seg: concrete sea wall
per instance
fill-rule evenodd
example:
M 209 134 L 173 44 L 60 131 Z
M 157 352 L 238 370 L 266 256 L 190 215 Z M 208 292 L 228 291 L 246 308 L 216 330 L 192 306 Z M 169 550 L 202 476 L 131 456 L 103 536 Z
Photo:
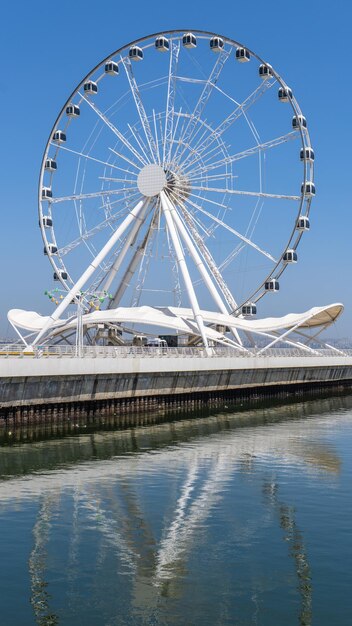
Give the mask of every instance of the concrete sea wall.
M 67 416 L 92 410 L 125 412 L 131 410 L 148 410 L 167 404 L 182 403 L 187 409 L 205 403 L 216 404 L 221 397 L 244 397 L 286 394 L 291 391 L 352 384 L 352 356 L 246 357 L 164 357 L 155 353 L 154 357 L 96 358 L 22 357 L 8 357 L 0 360 L 0 414 L 4 420 L 8 417 L 38 416 L 38 420 L 45 419 L 45 415 L 60 413 Z

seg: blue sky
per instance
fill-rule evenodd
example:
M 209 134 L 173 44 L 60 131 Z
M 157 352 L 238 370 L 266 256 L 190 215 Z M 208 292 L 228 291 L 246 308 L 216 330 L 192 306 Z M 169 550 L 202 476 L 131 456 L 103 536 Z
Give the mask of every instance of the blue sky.
M 1 137 L 1 235 L 0 258 L 2 270 L 2 286 L 0 304 L 0 336 L 7 332 L 6 312 L 10 308 L 24 308 L 47 312 L 47 302 L 42 296 L 52 272 L 44 256 L 37 215 L 37 184 L 42 155 L 48 135 L 59 111 L 74 87 L 98 62 L 125 43 L 147 34 L 171 28 L 196 28 L 218 32 L 242 42 L 274 66 L 292 88 L 309 123 L 310 135 L 316 154 L 316 178 L 317 195 L 312 208 L 312 229 L 299 248 L 299 264 L 285 273 L 283 280 L 284 289 L 266 305 L 266 312 L 282 314 L 341 300 L 347 307 L 343 317 L 330 332 L 330 336 L 351 336 L 352 295 L 350 287 L 352 222 L 349 191 L 350 177 L 351 100 L 349 31 L 352 11 L 346 2 L 334 2 L 334 12 L 329 11 L 318 1 L 287 3 L 277 1 L 241 3 L 180 0 L 176 3 L 144 2 L 100 4 L 86 1 L 51 3 L 41 1 L 7 3 L 2 12 L 1 55 L 2 60 Z

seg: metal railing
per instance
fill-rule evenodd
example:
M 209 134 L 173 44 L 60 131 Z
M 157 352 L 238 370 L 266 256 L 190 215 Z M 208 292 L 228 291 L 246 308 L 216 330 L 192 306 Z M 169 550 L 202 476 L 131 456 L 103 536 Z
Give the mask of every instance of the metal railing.
M 210 349 L 208 353 L 203 347 L 175 347 L 99 346 L 83 346 L 78 350 L 74 345 L 46 346 L 36 346 L 34 351 L 26 350 L 22 344 L 0 344 L 0 358 L 34 358 L 38 359 L 53 358 L 73 358 L 77 357 L 84 358 L 117 358 L 121 359 L 134 357 L 143 358 L 245 358 L 255 357 L 262 359 L 270 357 L 298 357 L 302 358 L 323 357 L 352 357 L 352 349 L 343 350 L 321 349 L 309 352 L 298 347 L 288 348 L 270 348 L 260 353 L 261 348 L 249 348 L 244 352 L 231 347 L 217 346 Z

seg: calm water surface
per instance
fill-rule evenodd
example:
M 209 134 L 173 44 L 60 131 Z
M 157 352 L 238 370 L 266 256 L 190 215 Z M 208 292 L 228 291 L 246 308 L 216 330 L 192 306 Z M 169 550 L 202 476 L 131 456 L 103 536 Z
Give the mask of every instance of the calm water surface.
M 125 430 L 78 429 L 77 433 L 45 439 L 36 431 L 5 433 L 0 440 L 0 566 L 1 622 L 4 626 L 57 625 L 77 626 L 124 625 L 282 625 L 351 626 L 352 618 L 352 396 L 342 396 L 247 410 L 226 411 L 193 419 L 175 419 L 172 423 Z

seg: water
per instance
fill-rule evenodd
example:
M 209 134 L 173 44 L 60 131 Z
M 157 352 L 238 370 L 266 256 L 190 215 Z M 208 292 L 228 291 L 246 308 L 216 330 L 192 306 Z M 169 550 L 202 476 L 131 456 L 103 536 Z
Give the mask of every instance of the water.
M 78 429 L 78 433 L 53 437 L 38 431 L 5 433 L 0 440 L 0 527 L 1 557 L 0 566 L 1 622 L 4 626 L 63 625 L 254 625 L 349 626 L 352 622 L 352 496 L 352 396 L 343 396 L 247 410 L 226 411 L 193 419 L 179 419 L 156 426 L 125 430 Z

